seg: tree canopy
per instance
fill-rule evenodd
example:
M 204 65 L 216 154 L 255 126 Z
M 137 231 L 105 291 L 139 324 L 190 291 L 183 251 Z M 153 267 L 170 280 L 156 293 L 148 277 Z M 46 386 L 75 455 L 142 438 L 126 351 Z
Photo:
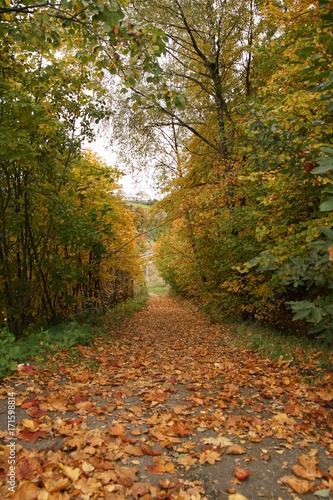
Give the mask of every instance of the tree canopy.
M 120 284 L 130 294 L 131 282 L 141 274 L 134 243 L 139 220 L 114 194 L 119 173 L 82 148 L 83 140 L 93 139 L 96 123 L 112 120 L 113 137 L 127 165 L 154 166 L 156 180 L 165 197 L 152 208 L 158 219 L 165 221 L 165 229 L 156 242 L 158 266 L 167 282 L 178 291 L 198 299 L 219 316 L 256 318 L 287 330 L 293 328 L 333 338 L 332 261 L 332 199 L 332 91 L 333 73 L 332 8 L 328 0 L 248 0 L 234 1 L 153 0 L 122 2 L 97 0 L 37 2 L 2 0 L 0 6 L 1 61 L 0 196 L 1 222 L 0 259 L 2 315 L 9 318 L 17 332 L 43 309 L 47 321 L 60 314 L 68 315 L 89 303 L 103 308 L 108 301 L 116 300 Z

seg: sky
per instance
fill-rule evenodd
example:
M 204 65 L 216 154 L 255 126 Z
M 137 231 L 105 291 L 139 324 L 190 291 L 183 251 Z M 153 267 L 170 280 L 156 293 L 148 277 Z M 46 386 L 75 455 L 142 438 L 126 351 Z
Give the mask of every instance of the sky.
M 123 186 L 122 188 L 126 194 L 135 193 L 139 191 L 143 191 L 149 195 L 150 195 L 152 199 L 156 197 L 156 193 L 153 188 L 149 184 L 149 179 L 142 178 L 139 182 L 134 179 L 129 173 L 124 176 L 122 176 L 119 182 Z M 96 153 L 106 161 L 109 165 L 113 166 L 117 166 L 117 155 L 108 148 L 103 138 L 99 137 L 93 142 L 85 145 L 87 148 Z

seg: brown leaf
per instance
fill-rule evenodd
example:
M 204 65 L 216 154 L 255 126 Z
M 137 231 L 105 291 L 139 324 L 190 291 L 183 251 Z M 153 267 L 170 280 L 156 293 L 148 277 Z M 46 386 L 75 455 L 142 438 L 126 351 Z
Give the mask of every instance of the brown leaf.
M 159 441 L 163 441 L 165 440 L 165 436 L 158 430 L 154 428 L 149 428 L 149 435 L 154 439 Z
M 36 459 L 32 458 L 25 458 L 27 459 L 23 459 L 17 469 L 16 476 L 17 480 L 20 481 L 23 479 L 26 479 L 31 480 L 36 479 L 36 476 L 42 473 L 42 468 L 40 464 Z
M 112 480 L 112 482 L 117 482 L 118 479 L 116 475 L 115 471 L 111 470 L 107 471 L 99 472 L 96 474 L 95 473 L 96 478 L 100 480 L 101 480 L 102 484 L 105 485 L 109 484 Z
M 115 468 L 115 472 L 119 478 L 129 477 L 134 481 L 136 480 L 136 476 L 138 472 L 138 469 L 134 467 L 126 467 L 116 466 Z
M 184 457 L 180 457 L 178 460 L 178 463 L 186 467 L 187 469 L 192 466 L 196 464 L 197 463 L 197 459 L 194 457 L 188 456 L 190 455 L 185 455 Z
M 295 465 L 297 472 L 293 471 L 298 475 L 306 479 L 313 480 L 317 478 L 321 478 L 323 475 L 321 470 L 316 466 L 319 462 L 315 455 L 310 457 L 309 457 L 304 454 L 303 455 L 296 457 L 300 463 L 302 467 Z
M 173 432 L 175 435 L 179 435 L 182 436 L 182 437 L 191 435 L 193 433 L 193 429 L 186 428 L 185 424 L 182 422 L 175 422 L 173 428 Z
M 141 448 L 142 453 L 147 455 L 154 456 L 158 456 L 162 453 L 159 450 L 152 448 L 142 443 Z
M 120 425 L 118 425 L 111 427 L 108 431 L 110 435 L 115 436 L 120 436 L 124 434 L 125 433 L 125 429 L 124 426 Z
M 136 499 L 145 495 L 149 494 L 152 490 L 156 489 L 152 484 L 148 483 L 140 482 L 138 482 L 133 484 L 130 491 L 133 497 Z
M 92 464 L 86 461 L 84 461 L 81 465 L 82 470 L 86 473 L 89 473 L 96 469 L 95 468 Z
M 244 454 L 246 453 L 246 449 L 243 447 L 237 444 L 232 444 L 234 445 L 229 446 L 226 452 L 227 455 L 239 455 Z
M 216 461 L 221 461 L 220 454 L 215 451 L 211 450 L 207 450 L 207 451 L 201 453 L 199 461 L 200 464 L 208 463 L 212 465 L 214 465 Z
M 143 454 L 142 450 L 139 447 L 131 445 L 132 444 L 127 444 L 124 449 L 125 453 L 131 456 L 142 456 Z
M 302 480 L 298 479 L 295 477 L 289 477 L 286 482 L 290 488 L 294 491 L 299 494 L 303 494 L 307 493 L 310 489 L 311 485 L 310 484 L 307 480 Z
M 50 493 L 56 492 L 69 489 L 70 488 L 70 484 L 67 477 L 64 477 L 66 478 L 56 479 L 44 480 L 44 485 L 47 491 Z
M 162 463 L 158 463 L 154 465 L 150 465 L 146 466 L 146 468 L 150 473 L 154 475 L 163 474 L 165 471 L 164 464 Z
M 13 496 L 13 500 L 36 500 L 38 499 L 38 495 L 41 490 L 33 483 L 29 482 L 27 482 L 22 484 L 18 490 L 16 490 Z
M 234 474 L 236 478 L 240 481 L 244 481 L 246 479 L 250 476 L 250 474 L 249 470 L 242 468 L 236 466 L 234 469 Z
M 216 438 L 206 438 L 201 441 L 205 444 L 213 444 L 214 447 L 220 447 L 222 448 L 233 445 L 232 444 L 232 442 L 228 439 L 223 436 L 219 436 Z
M 78 468 L 73 468 L 65 465 L 59 464 L 59 465 L 62 470 L 63 474 L 69 478 L 72 482 L 76 482 L 78 479 L 82 471 Z

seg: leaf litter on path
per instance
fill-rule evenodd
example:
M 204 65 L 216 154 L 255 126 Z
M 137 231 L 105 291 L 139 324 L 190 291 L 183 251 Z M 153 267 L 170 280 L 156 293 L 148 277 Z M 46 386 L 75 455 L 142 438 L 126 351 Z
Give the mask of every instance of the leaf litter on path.
M 315 386 L 307 386 L 290 362 L 273 362 L 247 349 L 235 346 L 229 333 L 219 325 L 212 324 L 192 306 L 164 297 L 152 297 L 147 308 L 125 321 L 120 329 L 108 340 L 98 337 L 92 346 L 79 346 L 83 362 L 66 363 L 66 352 L 46 368 L 18 372 L 5 380 L 0 388 L 0 439 L 0 497 L 18 500 L 113 499 L 165 499 L 178 500 L 266 498 L 273 499 L 320 498 L 328 498 L 333 489 L 333 427 L 331 378 L 329 374 Z M 14 391 L 16 400 L 16 490 L 14 494 L 8 491 L 7 476 L 9 469 L 9 434 L 7 428 L 7 395 Z

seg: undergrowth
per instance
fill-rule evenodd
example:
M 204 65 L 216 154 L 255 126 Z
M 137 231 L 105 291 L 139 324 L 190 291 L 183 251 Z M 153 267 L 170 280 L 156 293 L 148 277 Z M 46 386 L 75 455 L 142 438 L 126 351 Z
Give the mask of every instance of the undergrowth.
M 144 286 L 139 288 L 135 294 L 134 298 L 121 302 L 112 308 L 106 313 L 104 321 L 104 334 L 107 335 L 115 329 L 119 327 L 126 318 L 130 318 L 134 313 L 139 311 L 146 306 L 149 298 L 146 287 Z
M 321 378 L 325 373 L 333 370 L 333 352 L 332 347 L 325 343 L 316 339 L 311 339 L 291 334 L 290 335 L 282 334 L 270 328 L 253 323 L 234 323 L 229 325 L 229 329 L 234 339 L 236 344 L 244 346 L 260 353 L 266 357 L 276 361 L 281 358 L 291 361 L 293 365 L 296 365 L 304 376 L 309 379 Z
M 93 342 L 96 336 L 111 337 L 114 329 L 119 327 L 125 318 L 131 317 L 134 313 L 142 309 L 146 304 L 149 297 L 145 288 L 141 288 L 134 298 L 120 303 L 106 312 L 105 316 L 94 316 L 94 321 L 90 318 L 86 318 L 85 322 L 73 321 L 59 324 L 55 326 L 50 326 L 46 329 L 41 328 L 38 332 L 26 332 L 20 339 L 16 340 L 14 335 L 10 332 L 7 326 L 3 327 L 0 331 L 0 379 L 13 373 L 17 368 L 19 364 L 25 363 L 44 364 L 49 360 L 63 351 L 70 355 L 65 358 L 76 362 L 81 356 L 79 351 L 76 346 L 88 345 Z

